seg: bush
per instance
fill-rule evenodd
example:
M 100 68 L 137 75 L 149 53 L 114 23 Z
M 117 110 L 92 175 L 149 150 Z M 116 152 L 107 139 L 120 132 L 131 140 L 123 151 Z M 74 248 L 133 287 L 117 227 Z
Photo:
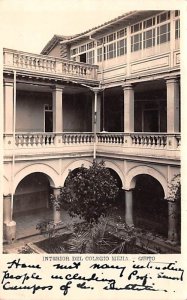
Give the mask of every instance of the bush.
M 116 181 L 110 173 L 109 169 L 106 168 L 103 161 L 98 163 L 99 162 L 94 161 L 92 165 L 87 169 L 82 165 L 79 169 L 76 175 L 71 170 L 69 173 L 68 177 L 67 177 L 65 186 L 61 190 L 61 196 L 56 200 L 53 196 L 51 199 L 54 205 L 58 210 L 61 207 L 67 207 L 70 216 L 78 216 L 83 219 L 89 223 L 97 222 L 100 216 L 105 216 L 110 209 L 110 208 L 114 207 L 115 201 L 119 191 Z

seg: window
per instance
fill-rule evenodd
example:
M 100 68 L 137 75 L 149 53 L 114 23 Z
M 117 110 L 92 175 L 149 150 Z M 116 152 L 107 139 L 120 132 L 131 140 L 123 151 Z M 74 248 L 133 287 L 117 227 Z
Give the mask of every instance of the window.
M 160 44 L 170 41 L 170 23 L 166 23 L 168 24 L 165 24 L 157 28 L 157 44 Z
M 90 51 L 88 52 L 87 53 L 87 57 L 86 62 L 89 64 L 94 64 L 94 51 Z
M 102 62 L 102 51 L 103 53 L 102 48 L 98 48 L 100 49 L 97 49 L 97 60 L 98 62 Z
M 131 33 L 134 33 L 141 30 L 142 28 L 142 23 L 138 23 L 132 26 L 131 27 Z
M 125 29 L 127 28 L 123 29 L 117 32 L 117 39 L 119 39 L 125 36 L 127 32 L 126 33 L 127 29 Z
M 176 17 L 180 15 L 180 11 L 178 10 L 176 10 L 175 13 L 175 17 Z
M 112 43 L 106 46 L 106 58 L 109 59 L 116 57 L 116 43 Z
M 109 42 L 114 41 L 116 37 L 116 33 L 113 33 L 107 36 L 107 42 Z
M 117 41 L 117 56 L 119 56 L 123 55 L 127 53 L 127 39 L 123 39 L 119 41 Z
M 79 47 L 79 52 L 85 52 L 86 50 L 86 45 L 83 45 Z
M 150 27 L 154 25 L 155 25 L 155 18 L 151 18 L 143 22 L 143 28 L 145 29 Z
M 152 29 L 148 30 L 144 32 L 143 33 L 143 48 L 147 48 L 155 46 L 155 29 Z
M 142 47 L 142 35 L 140 32 L 139 34 L 133 35 L 131 38 L 131 52 L 134 52 L 140 50 Z
M 180 20 L 176 20 L 175 23 L 175 39 L 181 38 L 180 37 Z
M 94 48 L 94 42 L 91 42 L 87 44 L 87 50 L 89 50 L 93 48 Z
M 157 24 L 162 23 L 160 22 L 164 22 L 170 19 L 170 12 L 166 12 L 164 13 L 163 13 L 157 16 Z

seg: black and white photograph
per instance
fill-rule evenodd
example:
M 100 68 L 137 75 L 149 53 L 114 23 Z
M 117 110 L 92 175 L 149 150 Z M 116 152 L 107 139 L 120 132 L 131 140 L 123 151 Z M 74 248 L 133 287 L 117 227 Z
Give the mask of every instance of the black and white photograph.
M 31 299 L 61 299 L 59 295 L 72 299 L 77 294 L 77 299 L 82 299 L 82 293 L 92 293 L 89 299 L 137 299 L 137 294 L 129 296 L 132 291 L 141 291 L 145 299 L 155 298 L 161 292 L 165 298 L 168 292 L 172 293 L 170 299 L 183 299 L 184 291 L 185 272 L 183 264 L 183 217 L 184 199 L 181 195 L 181 135 L 184 96 L 183 61 L 181 36 L 186 24 L 183 20 L 187 8 L 184 1 L 171 1 L 171 5 L 164 5 L 166 1 L 150 1 L 153 5 L 137 5 L 138 1 L 130 4 L 125 0 L 112 1 L 82 0 L 48 0 L 44 1 L 0 0 L 2 63 L 2 166 L 2 253 L 4 268 L 1 276 L 2 300 L 13 300 L 31 296 Z M 89 265 L 85 275 L 79 273 L 84 266 L 84 262 Z M 61 294 L 53 292 L 59 283 Z M 41 276 L 50 272 L 50 281 Z M 96 297 L 97 286 L 103 291 Z M 91 267 L 93 275 L 88 275 Z M 181 288 L 181 297 L 178 293 Z

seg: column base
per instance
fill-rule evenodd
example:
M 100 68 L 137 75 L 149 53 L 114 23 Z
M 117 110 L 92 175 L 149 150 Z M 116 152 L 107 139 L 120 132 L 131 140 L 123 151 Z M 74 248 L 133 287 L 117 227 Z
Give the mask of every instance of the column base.
M 53 216 L 54 220 L 54 224 L 57 224 L 61 222 L 61 211 L 57 210 L 54 208 L 53 215 L 54 213 L 54 218 Z
M 5 221 L 4 226 L 4 237 L 5 239 L 9 244 L 14 242 L 16 238 L 16 223 L 15 221 L 11 221 L 7 223 Z

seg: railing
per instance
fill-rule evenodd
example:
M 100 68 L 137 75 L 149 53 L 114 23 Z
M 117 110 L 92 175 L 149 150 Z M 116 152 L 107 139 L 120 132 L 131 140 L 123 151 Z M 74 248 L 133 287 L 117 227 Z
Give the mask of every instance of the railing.
M 94 139 L 94 134 L 92 133 L 62 133 L 62 140 L 64 144 L 88 144 L 93 143 Z
M 84 63 L 81 63 L 64 59 L 56 58 L 48 56 L 43 55 L 39 55 L 8 49 L 4 49 L 4 67 L 10 67 L 16 69 L 27 70 L 36 72 L 40 72 L 69 76 L 88 79 L 97 80 L 97 72 L 98 66 Z
M 98 148 L 107 146 L 108 148 L 111 144 L 112 147 L 118 146 L 119 151 L 129 151 L 141 152 L 143 156 L 142 149 L 147 151 L 158 150 L 180 150 L 181 138 L 179 133 L 174 134 L 162 133 L 118 133 L 100 132 L 102 133 L 97 133 L 97 137 L 96 141 Z M 18 132 L 15 135 L 15 148 L 25 148 L 52 147 L 58 147 L 78 145 L 82 146 L 87 145 L 93 145 L 94 141 L 94 133 L 90 132 L 74 132 L 52 133 L 36 132 L 32 133 Z M 10 134 L 4 135 L 5 141 L 5 148 L 11 149 L 12 145 L 13 135 Z M 121 150 L 119 148 L 121 146 Z
M 33 146 L 40 147 L 45 147 L 54 145 L 55 134 L 53 133 L 17 133 L 15 136 L 15 145 L 18 147 L 35 147 Z
M 167 143 L 167 134 L 157 133 L 132 133 L 134 134 L 130 134 L 131 140 L 132 138 L 132 146 L 135 147 L 156 148 L 160 148 L 164 149 L 166 147 Z
M 115 144 L 123 144 L 124 142 L 124 133 L 118 133 L 114 132 L 116 133 L 100 132 L 102 133 L 98 133 L 97 136 L 98 143 L 102 143 L 106 144 L 104 143 Z

